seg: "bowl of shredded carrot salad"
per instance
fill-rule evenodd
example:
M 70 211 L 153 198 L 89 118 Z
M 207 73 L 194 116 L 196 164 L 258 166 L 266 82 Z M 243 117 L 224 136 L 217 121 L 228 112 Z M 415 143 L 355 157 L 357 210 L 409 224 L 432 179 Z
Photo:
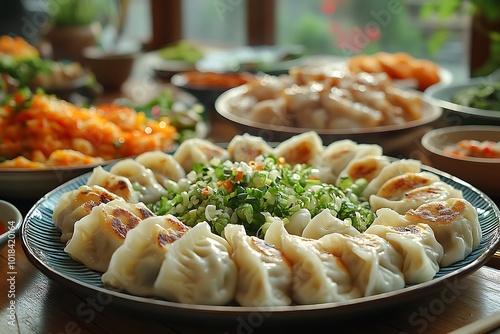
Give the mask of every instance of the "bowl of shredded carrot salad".
M 0 198 L 29 199 L 39 198 L 54 188 L 65 182 L 90 170 L 97 165 L 108 164 L 122 158 L 135 156 L 148 151 L 159 150 L 169 152 L 176 148 L 177 128 L 171 124 L 168 117 L 150 118 L 130 107 L 116 104 L 103 104 L 90 107 L 80 107 L 51 95 L 41 94 L 34 94 L 29 90 L 20 90 L 5 100 L 0 109 Z
M 0 109 L 0 170 L 8 168 L 39 169 L 58 167 L 71 167 L 85 165 L 93 165 L 116 159 L 133 156 L 149 151 L 156 150 L 168 151 L 174 146 L 177 130 L 169 122 L 168 118 L 151 119 L 129 107 L 112 104 L 106 104 L 83 108 L 46 94 L 32 94 L 28 91 L 18 91 Z

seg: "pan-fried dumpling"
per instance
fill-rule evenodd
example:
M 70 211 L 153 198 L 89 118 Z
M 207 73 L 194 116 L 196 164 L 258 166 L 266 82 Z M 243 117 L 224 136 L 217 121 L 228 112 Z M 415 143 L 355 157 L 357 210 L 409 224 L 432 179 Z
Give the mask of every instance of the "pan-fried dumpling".
M 420 223 L 415 225 L 409 225 L 402 227 L 396 227 L 377 224 L 373 224 L 364 232 L 375 234 L 387 240 L 394 248 L 399 253 L 403 256 L 403 264 L 402 271 L 404 275 L 406 283 L 413 284 L 421 283 L 431 280 L 439 270 L 439 264 L 443 256 L 443 248 L 436 239 L 433 231 L 429 225 Z
M 171 245 L 161 265 L 160 271 L 154 285 L 155 295 L 173 301 L 189 304 L 222 305 L 229 303 L 233 299 L 237 280 L 237 268 L 231 257 L 231 248 L 227 241 L 221 237 L 212 233 L 208 222 L 202 222 L 197 224 Z
M 174 159 L 172 155 L 166 153 L 161 151 L 149 151 L 141 154 L 135 158 L 136 161 L 144 166 L 149 169 L 152 170 L 158 182 L 163 185 L 166 180 L 171 180 L 177 182 L 186 175 L 184 170 L 178 162 Z
M 322 249 L 340 258 L 347 268 L 354 279 L 353 284 L 362 291 L 363 296 L 368 296 L 400 289 L 405 286 L 404 276 L 401 271 L 403 263 L 403 258 L 391 245 L 388 241 L 374 234 L 362 233 L 358 235 L 352 236 L 344 234 L 333 233 L 325 236 L 319 239 Z
M 323 144 L 322 140 L 316 132 L 312 131 L 308 131 L 288 139 L 282 142 L 275 148 L 274 152 L 277 157 L 283 157 L 286 163 L 288 163 L 292 166 L 298 164 L 310 164 L 314 162 L 318 156 L 322 155 L 323 148 Z
M 246 133 L 242 135 L 237 135 L 230 141 L 228 145 L 227 150 L 230 155 L 231 160 L 235 162 L 249 162 L 254 160 L 257 156 L 272 152 L 273 150 L 269 144 L 261 137 L 249 135 L 250 134 Z
M 259 101 L 252 105 L 244 116 L 246 118 L 251 121 L 258 123 L 264 124 L 268 124 L 278 126 L 291 126 L 292 124 L 291 120 L 287 116 L 285 112 L 285 100 L 281 97 L 277 97 L 277 98 Z
M 77 221 L 91 213 L 93 208 L 103 203 L 107 203 L 115 199 L 119 199 L 120 197 L 99 186 L 91 186 L 83 185 L 76 189 L 62 194 L 55 206 L 52 217 L 53 221 L 62 234 L 60 239 L 64 244 L 72 237 L 75 223 Z
M 371 208 L 374 212 L 380 208 L 390 208 L 401 214 L 405 213 L 409 210 L 418 208 L 420 205 L 437 201 L 445 200 L 451 198 L 462 198 L 463 196 L 461 191 L 443 182 L 439 181 L 440 182 L 435 182 L 427 186 L 423 186 L 409 191 L 399 200 L 391 200 L 375 195 L 370 196 L 369 200 Z
M 375 194 L 380 197 L 385 198 L 391 200 L 400 200 L 408 191 L 440 181 L 440 177 L 435 174 L 428 172 L 420 172 L 418 173 L 406 173 L 393 177 L 385 182 L 378 190 Z
M 122 198 L 126 201 L 132 203 L 138 203 L 140 194 L 139 191 L 135 190 L 132 184 L 128 178 L 111 173 L 100 166 L 94 168 L 92 173 L 86 183 L 89 186 L 93 186 L 95 185 L 100 186 L 117 195 Z
M 125 177 L 129 179 L 135 189 L 139 190 L 139 201 L 146 203 L 146 204 L 153 203 L 159 200 L 162 196 L 167 195 L 166 189 L 161 185 L 157 181 L 152 170 L 147 168 L 133 159 L 128 158 L 120 161 L 111 167 L 110 172 L 113 174 Z
M 377 176 L 384 167 L 390 164 L 390 160 L 386 156 L 378 155 L 370 155 L 352 159 L 347 166 L 342 170 L 336 181 L 337 186 L 341 182 L 342 178 L 347 177 L 354 181 L 363 178 L 369 182 Z
M 371 196 L 369 195 L 375 194 L 386 181 L 394 177 L 408 172 L 415 173 L 420 172 L 421 168 L 421 162 L 417 160 L 409 159 L 404 159 L 400 160 L 394 161 L 382 168 L 379 174 L 371 180 L 363 191 L 362 196 L 367 199 Z
M 360 233 L 357 229 L 353 227 L 349 220 L 342 220 L 334 216 L 329 209 L 324 209 L 324 210 L 311 219 L 311 220 L 304 229 L 302 233 L 302 237 L 313 239 L 318 239 L 327 234 L 336 233 L 352 235 L 356 235 Z
M 318 240 L 305 238 L 289 234 L 280 219 L 274 219 L 266 233 L 265 240 L 273 244 L 282 251 L 286 259 L 292 263 L 292 299 L 299 304 L 311 304 L 342 301 L 348 300 L 362 296 L 360 289 L 352 285 L 353 280 L 347 268 L 340 258 L 322 249 Z
M 118 247 L 122 245 L 129 230 L 134 229 L 142 220 L 155 215 L 142 203 L 135 204 L 126 202 L 122 199 L 117 199 L 110 202 L 94 207 L 91 213 L 75 223 L 73 236 L 64 249 L 72 258 L 82 263 L 90 269 L 102 272 L 105 272 L 108 268 L 109 262 L 113 254 Z
M 173 155 L 174 159 L 180 164 L 185 171 L 187 173 L 191 171 L 194 163 L 209 163 L 214 158 L 218 158 L 222 160 L 226 160 L 229 159 L 229 153 L 221 147 L 214 144 L 209 141 L 198 138 L 193 138 L 184 140 Z
M 336 181 L 339 174 L 347 165 L 352 160 L 356 153 L 357 143 L 349 139 L 345 139 L 332 142 L 332 143 L 327 146 L 319 157 L 314 161 L 314 165 L 317 166 L 320 171 L 320 180 L 323 182 L 332 184 Z
M 183 236 L 190 229 L 172 215 L 165 215 L 146 218 L 139 225 L 128 232 L 124 242 L 113 254 L 110 261 L 108 269 L 101 277 L 103 283 L 113 287 L 135 295 L 144 296 L 154 296 L 154 284 L 159 272 L 167 251 L 171 244 Z
M 428 224 L 433 230 L 437 240 L 444 247 L 444 255 L 440 263 L 443 266 L 447 266 L 468 256 L 474 250 L 478 248 L 482 237 L 482 233 L 477 212 L 469 201 L 459 198 L 452 198 L 445 201 L 439 201 L 425 204 L 414 210 L 410 210 L 405 214 L 405 218 L 413 224 L 422 223 Z
M 228 224 L 224 230 L 224 235 L 233 249 L 232 257 L 238 268 L 238 280 L 235 296 L 235 300 L 242 306 L 279 306 L 291 304 L 292 269 L 290 264 L 280 251 L 274 246 L 263 240 L 256 237 L 247 235 L 242 225 Z

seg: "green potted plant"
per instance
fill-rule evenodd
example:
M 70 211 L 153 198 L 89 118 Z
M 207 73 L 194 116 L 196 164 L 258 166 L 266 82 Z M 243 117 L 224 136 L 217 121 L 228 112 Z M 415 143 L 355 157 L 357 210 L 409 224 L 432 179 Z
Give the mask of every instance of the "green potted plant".
M 470 64 L 471 76 L 475 77 L 488 75 L 500 68 L 500 8 L 498 0 L 440 0 L 436 1 L 429 1 L 421 8 L 421 15 L 425 19 L 435 14 L 441 20 L 445 20 L 449 18 L 454 14 L 458 12 L 465 12 L 470 14 L 471 18 L 470 49 Z M 431 52 L 436 51 L 445 40 L 448 33 L 444 30 L 440 30 L 433 35 L 429 41 Z
M 101 30 L 101 22 L 110 18 L 114 13 L 113 0 L 48 0 L 49 16 L 49 23 L 46 31 L 44 35 L 46 40 L 52 45 L 52 57 L 55 59 L 67 59 L 79 61 L 83 61 L 82 52 L 86 47 L 95 45 L 98 40 L 98 36 Z

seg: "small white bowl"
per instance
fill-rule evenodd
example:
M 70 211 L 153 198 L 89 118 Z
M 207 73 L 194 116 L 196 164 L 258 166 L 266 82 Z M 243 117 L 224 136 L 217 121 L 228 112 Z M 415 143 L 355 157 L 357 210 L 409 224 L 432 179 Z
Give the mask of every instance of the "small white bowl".
M 432 166 L 440 170 L 444 171 L 465 181 L 476 187 L 492 197 L 500 196 L 500 159 L 491 158 L 461 157 L 452 156 L 444 152 L 444 148 L 457 143 L 462 140 L 474 140 L 483 141 L 488 140 L 500 142 L 500 126 L 464 125 L 436 129 L 429 132 L 424 135 L 421 140 L 422 145 Z
M 14 238 L 21 225 L 23 218 L 20 212 L 15 206 L 8 202 L 0 200 L 0 222 L 3 226 L 2 230 L 3 232 L 0 236 L 0 250 L 4 248 L 8 244 L 9 240 Z

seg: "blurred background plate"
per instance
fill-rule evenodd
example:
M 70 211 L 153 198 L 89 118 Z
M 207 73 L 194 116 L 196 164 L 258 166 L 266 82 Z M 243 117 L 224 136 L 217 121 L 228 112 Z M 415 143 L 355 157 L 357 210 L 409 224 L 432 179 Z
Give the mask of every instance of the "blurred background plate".
M 0 195 L 0 199 L 11 200 L 21 200 L 32 201 L 40 198 L 53 189 L 62 184 L 76 177 L 92 170 L 97 165 L 85 165 L 87 166 L 50 168 L 44 169 L 22 169 L 18 168 L 0 169 L 0 182 L 1 186 Z
M 221 52 L 215 52 L 206 55 L 196 63 L 196 69 L 203 72 L 249 72 L 256 73 L 261 72 L 276 75 L 287 73 L 291 67 L 299 65 L 305 52 L 305 47 L 298 45 L 290 45 L 288 46 L 256 46 L 252 47 L 248 46 L 236 48 Z
M 454 123 L 453 125 L 468 124 L 500 124 L 500 110 L 490 110 L 471 107 L 454 102 L 453 97 L 464 92 L 469 89 L 475 89 L 484 84 L 492 83 L 494 79 L 486 77 L 482 78 L 475 78 L 465 83 L 458 83 L 447 86 L 437 85 L 430 87 L 423 93 L 431 99 L 432 103 L 442 108 L 445 114 L 444 119 Z
M 340 139 L 351 139 L 358 142 L 374 143 L 382 146 L 386 154 L 391 154 L 394 152 L 401 152 L 401 148 L 411 143 L 416 139 L 433 128 L 429 124 L 438 119 L 442 114 L 441 108 L 428 102 L 422 95 L 424 104 L 421 119 L 400 124 L 383 126 L 360 128 L 312 129 L 308 128 L 283 126 L 256 122 L 242 117 L 231 112 L 229 101 L 243 95 L 248 89 L 245 84 L 222 93 L 215 103 L 216 111 L 223 117 L 234 123 L 242 132 L 246 132 L 250 134 L 263 137 L 268 142 L 282 141 L 300 133 L 311 130 L 316 131 L 322 139 L 325 145 Z

